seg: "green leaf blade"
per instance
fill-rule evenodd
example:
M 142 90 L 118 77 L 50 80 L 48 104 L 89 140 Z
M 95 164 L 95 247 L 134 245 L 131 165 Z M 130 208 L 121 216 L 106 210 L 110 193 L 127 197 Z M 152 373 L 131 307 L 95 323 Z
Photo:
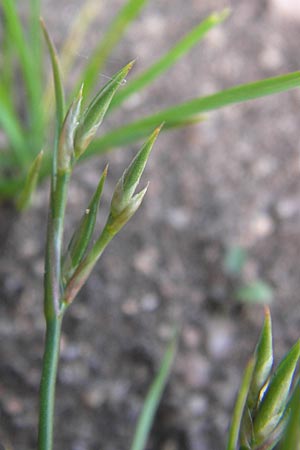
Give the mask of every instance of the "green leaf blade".
M 145 450 L 147 441 L 153 421 L 155 413 L 157 409 L 167 382 L 175 358 L 177 346 L 177 335 L 175 335 L 166 351 L 158 373 L 151 385 L 145 400 L 142 411 L 138 420 L 132 444 L 130 450 Z
M 194 28 L 185 36 L 168 52 L 166 54 L 140 75 L 128 83 L 126 87 L 116 95 L 111 105 L 111 109 L 112 109 L 118 106 L 131 95 L 137 92 L 149 84 L 163 73 L 167 71 L 170 68 L 185 54 L 200 41 L 203 39 L 210 30 L 225 20 L 229 14 L 227 9 L 219 13 L 215 13 L 211 15 Z
M 208 96 L 197 98 L 161 111 L 157 113 L 115 129 L 100 138 L 94 140 L 87 152 L 86 156 L 99 153 L 104 152 L 121 145 L 126 145 L 144 137 L 150 134 L 151 130 L 164 121 L 164 131 L 175 126 L 186 125 L 188 121 L 199 120 L 201 114 L 238 103 L 256 99 L 266 96 L 287 91 L 295 88 L 300 87 L 300 72 L 295 72 L 280 76 L 245 84 L 224 90 Z
M 79 84 L 84 83 L 84 95 L 89 94 L 93 89 L 98 78 L 99 73 L 103 67 L 108 57 L 111 53 L 113 49 L 121 39 L 126 29 L 139 13 L 145 4 L 147 0 L 128 0 L 115 18 L 114 20 L 99 44 L 94 51 L 85 69 Z
M 41 19 L 40 21 L 43 32 L 50 56 L 52 68 L 54 84 L 56 104 L 56 127 L 57 137 L 59 134 L 64 120 L 65 114 L 65 102 L 64 91 L 59 63 L 58 56 L 56 50 L 48 32 L 44 21 Z
M 244 409 L 250 386 L 253 372 L 255 364 L 255 358 L 252 358 L 249 362 L 245 370 L 242 381 L 241 386 L 237 398 L 232 417 L 229 433 L 228 441 L 227 445 L 226 450 L 237 450 L 239 436 Z

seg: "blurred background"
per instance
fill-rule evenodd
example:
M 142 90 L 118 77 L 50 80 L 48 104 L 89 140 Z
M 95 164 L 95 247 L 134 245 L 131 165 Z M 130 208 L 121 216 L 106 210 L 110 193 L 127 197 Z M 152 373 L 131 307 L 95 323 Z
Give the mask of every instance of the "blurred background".
M 136 420 L 148 387 L 156 372 L 175 323 L 181 326 L 181 338 L 175 365 L 151 435 L 148 450 L 218 450 L 225 447 L 225 439 L 236 394 L 244 367 L 254 348 L 263 319 L 263 303 L 271 302 L 277 361 L 299 336 L 300 237 L 299 90 L 227 108 L 211 114 L 200 124 L 162 134 L 155 145 L 142 184 L 150 180 L 150 186 L 142 208 L 109 247 L 65 319 L 57 391 L 55 448 L 74 450 L 128 450 Z M 298 0 L 205 0 L 150 1 L 109 59 L 107 66 L 99 75 L 99 88 L 117 70 L 133 58 L 137 58 L 133 75 L 139 73 L 167 51 L 177 40 L 213 11 L 229 6 L 232 13 L 226 22 L 213 31 L 173 68 L 142 93 L 131 98 L 117 115 L 105 122 L 106 129 L 173 104 L 239 84 L 299 69 L 300 9 Z M 36 445 L 37 399 L 43 344 L 44 322 L 42 314 L 42 278 L 48 192 L 48 184 L 44 183 L 35 196 L 33 207 L 8 225 L 4 211 L 1 223 L 5 232 L 0 258 L 0 343 L 0 421 L 0 439 L 8 450 L 30 450 Z M 109 162 L 110 168 L 98 225 L 100 229 L 108 207 L 114 185 L 138 147 L 132 146 L 89 161 L 77 169 L 70 188 L 66 233 L 71 233 L 95 187 L 104 165 Z M 43 14 L 56 45 L 60 48 L 74 17 L 78 14 L 82 1 L 44 0 Z M 89 33 L 77 57 L 78 71 L 88 58 L 90 49 L 100 38 L 124 1 L 102 0 Z

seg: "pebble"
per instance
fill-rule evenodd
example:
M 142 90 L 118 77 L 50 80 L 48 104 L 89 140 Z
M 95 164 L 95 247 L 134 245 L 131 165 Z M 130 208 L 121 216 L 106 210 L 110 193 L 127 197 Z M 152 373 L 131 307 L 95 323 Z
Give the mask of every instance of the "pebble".
M 121 307 L 123 313 L 128 316 L 133 316 L 137 314 L 138 314 L 139 310 L 138 302 L 134 299 L 130 298 L 124 302 Z
M 157 269 L 158 262 L 159 256 L 158 250 L 154 247 L 145 247 L 139 252 L 135 255 L 134 259 L 133 264 L 136 270 L 146 275 L 149 275 L 155 272 Z
M 159 300 L 157 296 L 155 294 L 151 293 L 148 293 L 144 295 L 141 300 L 141 307 L 143 311 L 151 312 L 156 310 L 158 308 L 159 304 Z
M 216 359 L 221 359 L 226 358 L 229 351 L 232 347 L 233 335 L 233 331 L 230 322 L 222 318 L 213 319 L 212 320 L 208 329 L 207 349 L 209 354 Z
M 202 415 L 206 412 L 208 406 L 207 404 L 207 400 L 204 396 L 200 395 L 195 395 L 191 397 L 190 397 L 187 403 L 187 407 L 190 413 L 193 417 L 198 417 Z
M 283 16 L 289 20 L 300 21 L 300 4 L 299 0 L 271 0 L 271 5 L 273 6 L 274 10 L 278 15 Z
M 186 326 L 185 326 L 182 332 L 182 337 L 183 341 L 187 348 L 192 349 L 199 347 L 200 339 L 200 334 L 197 328 L 188 325 Z
M 182 208 L 168 208 L 166 212 L 166 219 L 169 225 L 173 228 L 178 231 L 181 231 L 187 228 L 191 221 L 191 218 L 189 213 L 186 209 Z
M 208 361 L 203 355 L 193 353 L 188 355 L 184 356 L 178 360 L 178 368 L 179 372 L 184 376 L 185 382 L 189 387 L 197 389 L 204 387 L 207 383 L 209 378 L 210 369 L 210 365 Z

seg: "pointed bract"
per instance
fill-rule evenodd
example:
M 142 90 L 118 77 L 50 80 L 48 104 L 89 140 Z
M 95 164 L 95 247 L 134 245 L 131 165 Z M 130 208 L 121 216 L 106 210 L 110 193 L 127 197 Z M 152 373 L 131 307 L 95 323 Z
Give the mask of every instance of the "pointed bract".
M 276 427 L 281 419 L 286 406 L 286 404 L 291 387 L 294 374 L 299 359 L 300 349 L 300 341 L 298 341 L 282 360 L 272 378 L 253 422 L 253 427 L 254 445 L 261 445 L 265 440 Z
M 248 408 L 252 411 L 256 408 L 262 388 L 265 386 L 271 372 L 273 363 L 273 355 L 272 332 L 272 328 L 271 317 L 269 308 L 265 307 L 265 319 L 262 331 L 255 351 L 256 357 L 256 363 L 251 384 L 247 401 Z
M 122 176 L 119 180 L 116 186 L 113 196 L 111 204 L 111 214 L 114 218 L 121 214 L 123 210 L 127 207 L 130 202 L 135 191 L 139 183 L 141 177 L 144 170 L 152 148 L 159 133 L 163 125 L 155 129 L 154 131 L 142 147 L 141 149 L 132 161 L 129 166 L 124 172 Z
M 62 128 L 60 135 L 59 141 L 58 152 L 58 162 L 57 164 L 58 170 L 63 171 L 70 170 L 74 156 L 74 140 L 76 129 L 78 125 L 79 118 L 81 109 L 82 97 L 83 86 L 82 86 L 76 99 L 72 103 L 66 115 Z
M 71 239 L 65 256 L 63 262 L 62 275 L 63 279 L 65 285 L 73 274 L 83 258 L 85 254 L 93 233 L 102 193 L 107 174 L 108 167 L 107 165 L 103 172 L 96 190 L 78 226 Z
M 76 158 L 79 158 L 84 152 L 93 138 L 98 128 L 101 124 L 107 110 L 114 95 L 123 82 L 134 63 L 134 61 L 132 61 L 128 64 L 117 73 L 112 78 L 100 91 L 94 98 L 82 115 L 78 126 L 76 132 L 74 141 Z

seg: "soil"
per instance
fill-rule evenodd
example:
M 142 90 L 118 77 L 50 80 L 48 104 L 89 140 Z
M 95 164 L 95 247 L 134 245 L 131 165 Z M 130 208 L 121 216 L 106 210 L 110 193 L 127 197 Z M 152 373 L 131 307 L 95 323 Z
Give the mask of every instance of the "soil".
M 224 448 L 232 409 L 244 367 L 254 348 L 263 319 L 262 305 L 238 303 L 233 291 L 242 279 L 231 279 L 224 269 L 225 250 L 237 245 L 246 248 L 248 257 L 243 276 L 243 280 L 264 279 L 275 291 L 271 309 L 273 320 L 276 362 L 299 336 L 300 236 L 299 91 L 290 92 L 211 113 L 202 124 L 162 134 L 152 154 L 143 182 L 151 181 L 145 201 L 138 213 L 110 245 L 87 284 L 65 317 L 57 389 L 55 450 L 124 450 L 129 448 L 135 424 L 149 385 L 156 373 L 175 324 L 180 324 L 181 336 L 176 361 L 149 440 L 148 450 L 219 450 Z M 27 450 L 36 448 L 37 399 L 43 346 L 42 284 L 48 189 L 47 182 L 38 191 L 31 209 L 18 217 L 7 207 L 1 209 L 0 316 L 0 438 L 6 450 Z M 142 94 L 131 99 L 117 117 L 108 119 L 106 127 L 184 100 L 238 84 L 299 69 L 300 16 L 297 8 L 293 11 L 287 7 L 289 0 L 233 0 L 228 2 L 232 9 L 231 17 Z M 175 0 L 171 2 L 151 0 L 109 60 L 105 72 L 99 74 L 99 86 L 116 70 L 130 59 L 138 57 L 135 74 L 144 69 L 210 12 L 225 7 L 222 0 Z M 110 169 L 98 225 L 100 229 L 107 211 L 113 186 L 138 147 L 134 146 L 91 161 L 79 167 L 71 184 L 67 218 L 67 236 L 71 232 L 92 193 L 104 164 L 109 161 Z M 82 1 L 46 0 L 44 4 L 44 16 L 59 46 Z M 92 43 L 97 41 L 123 1 L 108 0 L 101 2 L 101 10 L 78 58 L 78 65 L 85 64 Z

